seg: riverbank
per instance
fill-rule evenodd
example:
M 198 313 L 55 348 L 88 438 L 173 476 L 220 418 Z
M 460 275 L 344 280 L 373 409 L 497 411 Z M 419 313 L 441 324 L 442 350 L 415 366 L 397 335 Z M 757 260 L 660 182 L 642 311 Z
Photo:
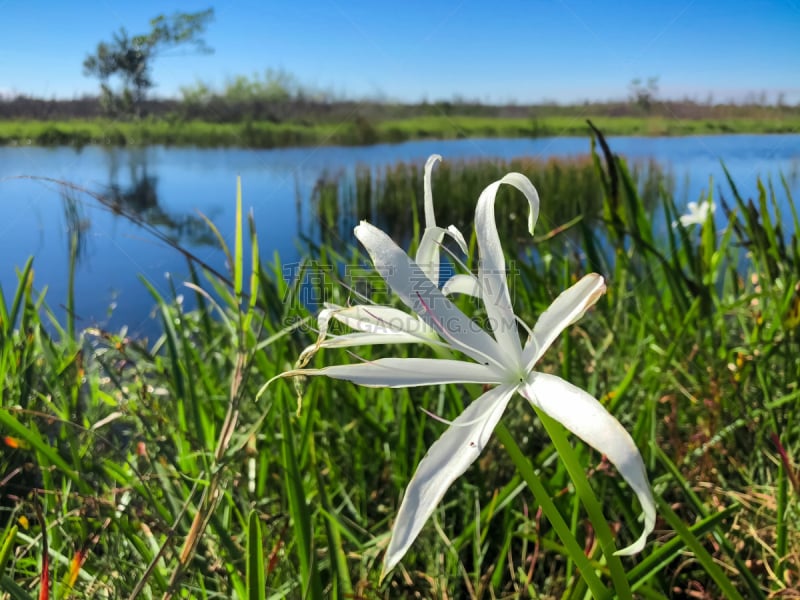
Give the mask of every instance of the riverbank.
M 800 133 L 800 117 L 788 116 L 766 118 L 674 119 L 664 117 L 596 116 L 586 114 L 578 116 L 550 116 L 539 118 L 514 118 L 467 116 L 426 116 L 397 119 L 373 120 L 358 117 L 336 123 L 249 121 L 237 123 L 159 119 L 124 121 L 102 119 L 49 121 L 35 120 L 0 120 L 0 145 L 75 146 L 95 145 L 114 146 L 164 145 L 212 147 L 267 148 L 320 145 L 365 145 L 425 139 L 498 138 L 518 138 L 558 136 L 586 136 L 590 132 L 585 120 L 590 119 L 608 135 L 643 136 L 674 136 L 725 133 Z

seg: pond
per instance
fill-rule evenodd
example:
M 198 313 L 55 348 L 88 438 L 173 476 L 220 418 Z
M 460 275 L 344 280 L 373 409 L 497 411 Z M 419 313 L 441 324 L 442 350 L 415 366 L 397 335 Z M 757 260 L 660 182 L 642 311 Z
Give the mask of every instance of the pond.
M 316 237 L 310 202 L 317 182 L 332 174 L 352 179 L 358 166 L 379 170 L 401 161 L 422 165 L 429 154 L 440 153 L 446 160 L 572 157 L 589 154 L 590 142 L 584 138 L 545 138 L 537 139 L 469 139 L 450 141 L 421 141 L 365 147 L 333 147 L 262 150 L 153 147 L 131 149 L 0 147 L 0 284 L 7 298 L 18 287 L 15 272 L 30 256 L 34 256 L 35 286 L 40 291 L 47 287 L 47 301 L 61 320 L 67 293 L 70 225 L 82 231 L 76 277 L 76 313 L 79 327 L 98 325 L 115 330 L 126 324 L 133 335 L 153 335 L 158 328 L 150 313 L 155 303 L 138 277 L 145 276 L 164 296 L 171 296 L 167 272 L 178 286 L 187 275 L 186 259 L 150 234 L 83 194 L 66 194 L 57 183 L 15 178 L 22 175 L 62 180 L 104 195 L 117 205 L 133 212 L 216 268 L 224 269 L 224 258 L 199 213 L 212 219 L 228 242 L 232 243 L 237 174 L 241 176 L 244 208 L 253 207 L 263 259 L 271 259 L 275 251 L 289 270 L 301 254 L 301 237 Z M 757 177 L 769 178 L 780 188 L 780 173 L 786 178 L 795 197 L 800 197 L 800 135 L 720 135 L 671 138 L 610 137 L 611 150 L 634 161 L 653 159 L 674 177 L 677 201 L 681 206 L 707 192 L 711 180 L 730 198 L 720 162 L 724 162 L 744 197 L 755 194 Z

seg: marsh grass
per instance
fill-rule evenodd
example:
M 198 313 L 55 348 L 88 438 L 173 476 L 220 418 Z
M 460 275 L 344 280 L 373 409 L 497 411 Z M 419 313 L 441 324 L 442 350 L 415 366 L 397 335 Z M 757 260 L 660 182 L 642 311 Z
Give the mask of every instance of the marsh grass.
M 800 247 L 785 225 L 790 219 L 798 232 L 797 214 L 781 214 L 777 206 L 794 206 L 782 182 L 764 182 L 755 198 L 742 198 L 731 180 L 716 199 L 726 223 L 672 228 L 660 236 L 654 223 L 675 221 L 679 210 L 666 187 L 646 206 L 640 183 L 602 142 L 591 164 L 562 165 L 557 184 L 545 191 L 557 169 L 520 161 L 513 163 L 539 185 L 544 206 L 586 177 L 600 192 L 579 214 L 598 213 L 560 230 L 568 215 L 548 215 L 534 242 L 506 229 L 515 264 L 514 304 L 522 320 L 532 323 L 557 294 L 589 270 L 603 273 L 609 293 L 546 354 L 541 368 L 561 375 L 600 398 L 632 434 L 646 461 L 659 505 L 658 527 L 642 555 L 622 560 L 622 582 L 602 547 L 551 439 L 563 437 L 557 424 L 543 424 L 523 402 L 512 403 L 497 435 L 473 468 L 457 481 L 398 569 L 379 586 L 380 563 L 401 493 L 425 451 L 446 427 L 419 408 L 452 420 L 480 390 L 479 386 L 442 386 L 437 389 L 369 389 L 327 379 L 273 383 L 259 396 L 263 383 L 291 366 L 314 335 L 306 301 L 310 285 L 327 300 L 345 304 L 357 282 L 318 265 L 364 264 L 357 251 L 323 243 L 294 282 L 283 279 L 281 265 L 260 259 L 255 224 L 238 209 L 229 273 L 213 273 L 191 259 L 192 280 L 162 296 L 148 285 L 158 305 L 163 334 L 155 341 L 129 339 L 123 331 L 77 330 L 52 318 L 31 261 L 19 273 L 17 289 L 0 291 L 1 456 L 3 505 L 0 511 L 0 593 L 10 598 L 58 598 L 193 597 L 197 598 L 526 597 L 760 598 L 790 596 L 800 580 L 798 458 L 800 454 Z M 582 443 L 574 443 L 568 459 L 580 466 L 620 548 L 639 535 L 638 510 L 614 469 Z M 444 164 L 433 176 L 440 223 L 463 225 L 479 191 L 512 164 Z M 419 167 L 397 166 L 378 177 L 361 177 L 350 199 L 364 217 L 388 194 L 410 213 L 423 187 Z M 426 353 L 418 347 L 358 348 L 361 359 Z M 353 361 L 345 351 L 325 350 L 313 358 L 317 366 Z M 501 197 L 497 213 L 521 209 L 519 198 Z M 180 294 L 194 294 L 198 310 L 185 310 Z M 325 218 L 346 209 L 328 198 Z M 418 231 L 404 221 L 394 235 Z M 548 506 L 543 514 L 530 490 Z
M 582 220 L 590 226 L 601 225 L 604 201 L 601 178 L 590 156 L 545 160 L 529 158 L 487 160 L 445 161 L 436 167 L 436 175 L 433 179 L 433 196 L 444 199 L 437 204 L 437 222 L 452 224 L 464 231 L 471 231 L 476 199 L 488 182 L 494 181 L 511 171 L 524 173 L 535 182 L 540 195 L 548 200 L 542 203 L 537 241 L 554 231 L 577 247 L 580 235 L 577 223 Z M 419 165 L 400 162 L 381 169 L 357 168 L 353 181 L 339 173 L 321 176 L 311 195 L 311 208 L 315 226 L 311 234 L 326 244 L 343 250 L 352 244 L 352 229 L 363 218 L 375 224 L 406 246 L 419 234 L 418 216 L 423 214 L 423 168 Z M 501 206 L 512 207 L 496 215 L 511 254 L 516 248 L 520 259 L 530 246 L 527 217 L 514 201 L 512 190 L 500 188 L 498 197 Z M 631 165 L 631 175 L 641 193 L 645 210 L 652 213 L 660 202 L 659 194 L 674 187 L 674 179 L 653 161 L 637 161 Z

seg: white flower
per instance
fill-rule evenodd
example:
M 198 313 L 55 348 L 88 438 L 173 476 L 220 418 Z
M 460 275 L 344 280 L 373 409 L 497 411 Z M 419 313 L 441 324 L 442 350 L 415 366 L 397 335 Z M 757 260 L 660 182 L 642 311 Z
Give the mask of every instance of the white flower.
M 375 305 L 358 305 L 345 307 L 325 302 L 325 307 L 318 316 L 319 339 L 312 345 L 303 350 L 298 361 L 298 367 L 305 366 L 313 355 L 321 348 L 340 348 L 360 345 L 422 342 L 438 343 L 438 336 L 425 322 L 415 315 L 410 315 L 392 307 Z M 431 183 L 433 166 L 443 158 L 439 154 L 429 156 L 424 168 L 424 204 L 425 228 L 415 256 L 415 262 L 429 279 L 438 286 L 440 265 L 440 248 L 447 234 L 455 241 L 463 252 L 467 254 L 467 244 L 461 233 L 453 224 L 446 229 L 436 226 Z M 456 275 L 445 284 L 447 294 L 454 292 L 468 293 L 474 286 L 468 281 L 472 276 Z M 331 317 L 358 332 L 345 335 L 328 336 Z
M 709 213 L 713 214 L 716 209 L 716 204 L 712 201 L 704 200 L 699 203 L 695 202 L 688 202 L 687 207 L 688 213 L 679 217 L 680 224 L 684 227 L 694 224 L 703 225 L 708 217 Z M 677 227 L 677 222 L 673 222 L 673 227 Z
M 520 341 L 518 320 L 513 311 L 506 276 L 506 266 L 494 216 L 495 196 L 500 185 L 509 184 L 523 192 L 530 206 L 529 228 L 531 232 L 538 216 L 539 198 L 529 179 L 518 173 L 511 173 L 485 188 L 477 203 L 475 225 L 480 257 L 477 279 L 468 275 L 463 281 L 483 301 L 492 334 L 479 327 L 447 298 L 426 269 L 408 256 L 385 233 L 364 221 L 354 229 L 356 236 L 369 253 L 376 269 L 403 302 L 416 313 L 415 317 L 388 307 L 353 307 L 354 311 L 371 318 L 374 331 L 381 327 L 383 319 L 393 320 L 392 334 L 421 337 L 470 357 L 473 362 L 465 360 L 420 358 L 385 358 L 356 364 L 292 371 L 284 375 L 322 375 L 374 387 L 402 387 L 458 383 L 475 383 L 496 385 L 469 405 L 430 448 L 407 487 L 392 532 L 392 538 L 384 558 L 384 575 L 400 561 L 453 481 L 479 457 L 512 396 L 519 394 L 607 457 L 615 465 L 639 499 L 644 513 L 644 530 L 638 540 L 616 554 L 639 553 L 655 523 L 655 506 L 641 455 L 624 427 L 590 394 L 556 376 L 532 370 L 547 349 L 566 327 L 579 319 L 606 290 L 602 276 L 589 274 L 558 296 L 539 319 L 524 344 Z M 360 334 L 365 343 L 381 342 L 389 331 Z M 416 322 L 424 322 L 426 330 L 420 332 Z

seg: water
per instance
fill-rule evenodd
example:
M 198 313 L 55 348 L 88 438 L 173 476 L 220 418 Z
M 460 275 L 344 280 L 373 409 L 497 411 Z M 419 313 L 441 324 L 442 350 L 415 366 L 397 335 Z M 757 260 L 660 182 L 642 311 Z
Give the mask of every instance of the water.
M 79 264 L 76 276 L 76 312 L 81 327 L 98 325 L 116 330 L 125 323 L 133 334 L 154 334 L 157 328 L 150 313 L 155 304 L 138 277 L 147 277 L 163 295 L 170 297 L 169 272 L 179 289 L 188 271 L 184 257 L 135 225 L 79 194 L 66 203 L 57 184 L 12 178 L 23 174 L 67 181 L 107 195 L 122 207 L 131 210 L 216 268 L 224 269 L 224 257 L 204 227 L 198 211 L 214 221 L 230 245 L 233 239 L 236 175 L 242 176 L 244 207 L 252 207 L 258 227 L 262 258 L 269 259 L 277 250 L 283 263 L 290 266 L 300 255 L 299 237 L 313 231 L 308 199 L 322 174 L 353 174 L 358 164 L 378 168 L 400 161 L 423 163 L 432 152 L 449 159 L 512 158 L 522 156 L 545 158 L 585 155 L 591 149 L 587 138 L 546 138 L 538 139 L 477 139 L 446 141 L 424 141 L 351 148 L 332 147 L 264 150 L 147 147 L 142 149 L 1 147 L 0 155 L 0 283 L 7 298 L 17 287 L 15 268 L 21 268 L 29 256 L 34 255 L 35 285 L 40 291 L 47 285 L 47 301 L 61 319 L 67 292 L 69 224 L 82 230 Z M 654 159 L 676 177 L 678 203 L 695 200 L 708 189 L 710 178 L 730 197 L 719 160 L 723 160 L 744 196 L 755 194 L 757 176 L 770 177 L 779 186 L 778 173 L 788 178 L 795 197 L 800 198 L 800 135 L 723 135 L 671 138 L 609 138 L 612 150 L 631 159 Z

